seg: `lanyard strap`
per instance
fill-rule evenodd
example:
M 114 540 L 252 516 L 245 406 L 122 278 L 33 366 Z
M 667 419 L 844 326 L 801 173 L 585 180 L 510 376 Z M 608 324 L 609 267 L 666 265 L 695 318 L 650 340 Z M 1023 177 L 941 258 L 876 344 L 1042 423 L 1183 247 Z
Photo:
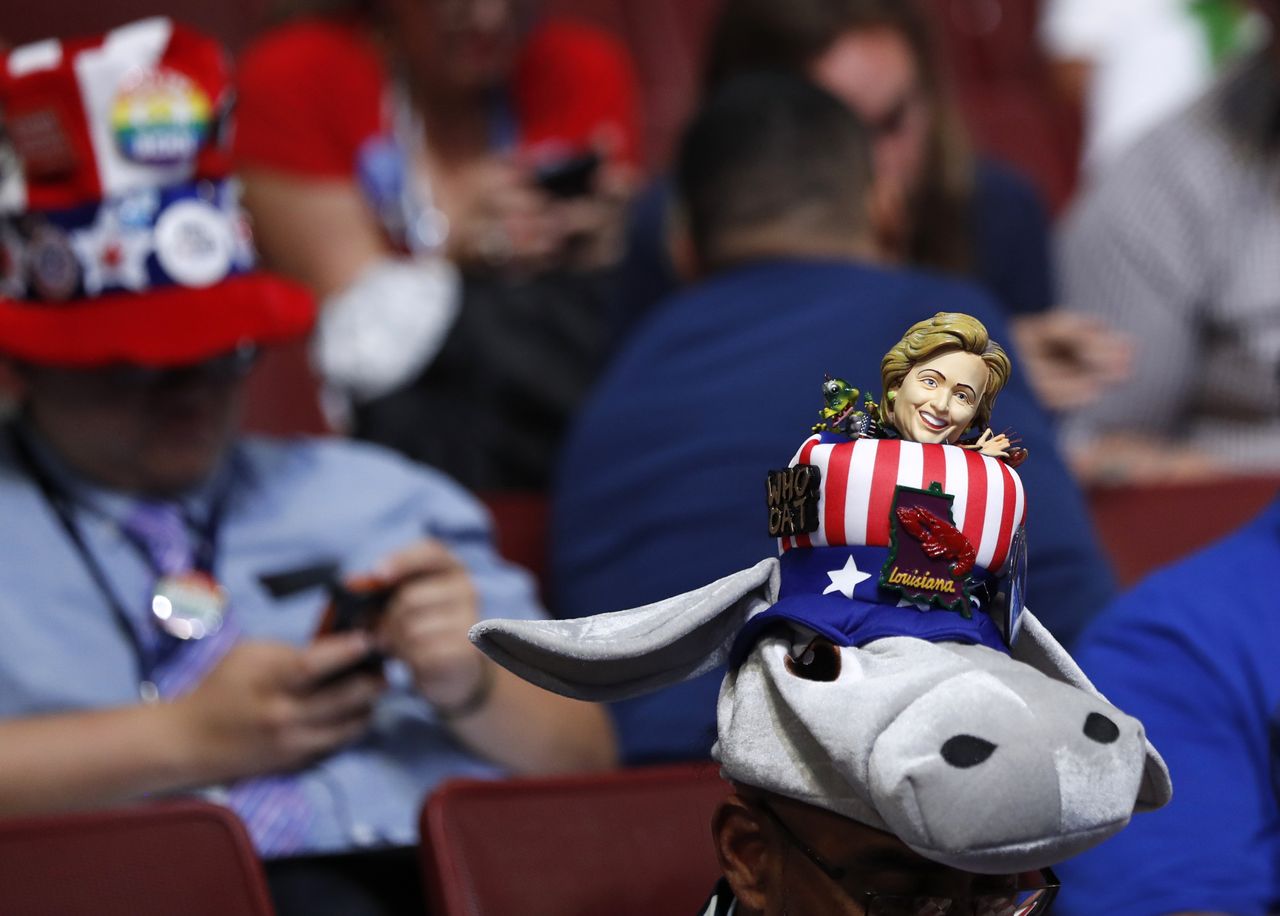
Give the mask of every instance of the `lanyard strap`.
M 54 514 L 134 653 L 139 683 L 149 681 L 157 663 L 181 643 L 175 639 L 167 648 L 164 643 L 165 635 L 157 630 L 157 651 L 149 651 L 128 612 L 111 584 L 101 563 L 89 546 L 76 520 L 73 500 L 41 463 L 18 423 L 12 423 L 7 430 L 10 443 L 17 458 L 36 485 L 42 497 Z M 225 485 L 215 499 L 205 526 L 193 526 L 183 513 L 187 524 L 200 535 L 194 557 L 195 568 L 212 576 L 217 550 L 217 537 L 229 489 Z M 122 533 L 138 551 L 148 566 L 158 578 L 161 572 L 156 569 L 149 552 L 133 535 L 122 529 Z

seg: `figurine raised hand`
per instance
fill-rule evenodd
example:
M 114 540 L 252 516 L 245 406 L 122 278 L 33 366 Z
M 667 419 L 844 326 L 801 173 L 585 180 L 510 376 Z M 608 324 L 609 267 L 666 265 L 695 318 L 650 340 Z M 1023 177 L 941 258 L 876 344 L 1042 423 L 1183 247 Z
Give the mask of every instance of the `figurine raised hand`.
M 975 440 L 959 442 L 960 447 L 977 451 L 982 454 L 1001 458 L 1011 465 L 1015 466 L 1025 459 L 1026 450 L 1017 447 L 1016 442 L 1021 440 L 1014 440 L 1010 438 L 1007 432 L 996 434 L 989 428 Z M 1018 458 L 1013 457 L 1020 453 L 1022 457 Z

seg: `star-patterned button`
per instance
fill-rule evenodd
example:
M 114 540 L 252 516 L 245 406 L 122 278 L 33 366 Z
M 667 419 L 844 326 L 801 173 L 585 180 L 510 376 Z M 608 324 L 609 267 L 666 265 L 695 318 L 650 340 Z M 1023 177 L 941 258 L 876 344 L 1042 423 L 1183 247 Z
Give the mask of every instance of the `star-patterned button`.
M 72 233 L 71 240 L 83 267 L 85 292 L 95 296 L 108 287 L 121 287 L 136 291 L 144 290 L 150 282 L 145 262 L 152 249 L 151 232 L 123 226 L 114 204 L 108 203 L 101 207 L 94 223 L 80 231 Z
M 858 584 L 870 578 L 872 574 L 861 572 L 857 567 L 854 558 L 850 555 L 842 569 L 826 572 L 832 583 L 823 591 L 823 595 L 835 592 L 841 593 L 848 598 L 852 598 L 855 589 Z

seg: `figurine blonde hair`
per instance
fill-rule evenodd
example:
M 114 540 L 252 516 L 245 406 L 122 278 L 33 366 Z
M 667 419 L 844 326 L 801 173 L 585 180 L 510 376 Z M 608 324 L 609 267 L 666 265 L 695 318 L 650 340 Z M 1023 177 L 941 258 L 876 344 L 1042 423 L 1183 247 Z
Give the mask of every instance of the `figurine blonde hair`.
M 974 426 L 987 427 L 996 397 L 1008 381 L 1011 370 L 1010 360 L 1001 346 L 990 338 L 984 325 L 968 314 L 941 312 L 910 327 L 901 340 L 886 353 L 881 362 L 882 383 L 884 395 L 880 402 L 879 418 L 882 424 L 892 425 L 892 392 L 899 388 L 913 365 L 950 351 L 960 351 L 980 356 L 989 371 L 988 382 L 980 398 L 974 419 Z

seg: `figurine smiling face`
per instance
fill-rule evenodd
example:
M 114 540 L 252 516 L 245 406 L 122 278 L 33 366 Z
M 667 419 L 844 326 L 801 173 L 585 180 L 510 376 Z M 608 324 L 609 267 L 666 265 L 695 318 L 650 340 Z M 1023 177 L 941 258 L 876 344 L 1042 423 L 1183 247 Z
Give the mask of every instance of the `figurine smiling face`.
M 950 350 L 913 365 L 893 393 L 892 422 L 904 439 L 924 443 L 955 443 L 972 424 L 989 381 L 989 369 L 980 356 L 960 350 Z
M 905 440 L 935 444 L 957 442 L 967 429 L 987 426 L 995 399 L 1006 383 L 1010 372 L 1009 359 L 1001 347 L 990 339 L 982 323 L 968 314 L 943 312 L 912 326 L 898 343 L 886 353 L 880 365 L 884 396 L 879 405 L 879 421 L 891 427 Z M 1003 447 L 1012 444 L 997 436 Z

